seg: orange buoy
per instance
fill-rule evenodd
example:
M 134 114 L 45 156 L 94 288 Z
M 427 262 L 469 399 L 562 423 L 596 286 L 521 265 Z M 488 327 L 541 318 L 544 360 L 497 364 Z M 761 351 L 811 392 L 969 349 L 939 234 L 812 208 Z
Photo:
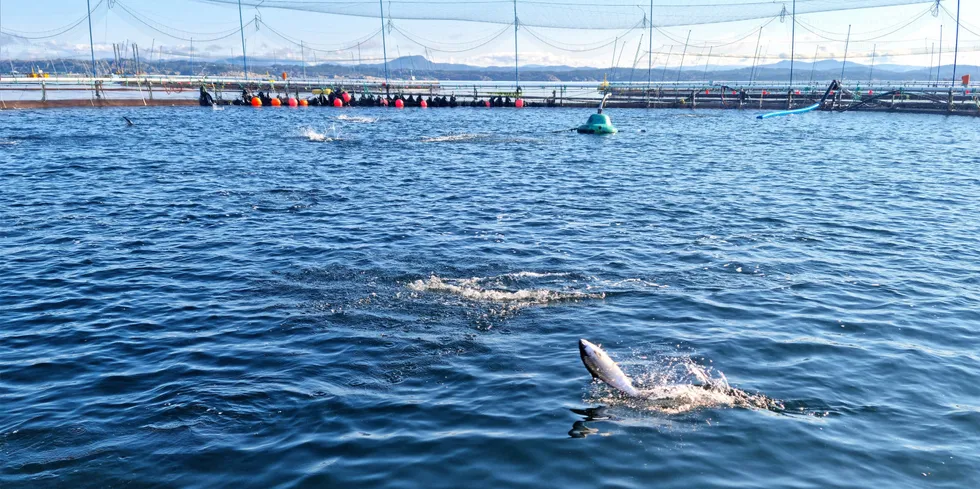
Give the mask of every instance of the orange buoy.
M 874 91 L 873 90 L 869 90 L 868 93 L 868 95 L 873 95 L 874 93 Z
M 341 96 L 345 104 L 349 104 L 352 98 L 350 94 L 346 92 L 342 92 Z
M 768 95 L 768 91 L 763 90 L 762 93 L 763 96 Z
M 339 98 L 335 98 L 333 102 L 333 106 L 338 108 L 343 106 L 343 101 Z
M 262 105 L 261 99 L 257 97 L 252 97 L 251 102 L 250 102 L 253 107 L 261 107 Z
M 302 107 L 308 107 L 309 103 L 307 100 L 304 99 L 299 101 L 299 105 Z
M 710 90 L 709 89 L 705 89 L 705 94 L 710 94 Z
M 280 99 L 278 98 L 272 98 L 271 101 L 271 106 L 276 107 L 280 107 L 282 104 Z
M 488 108 L 492 107 L 491 106 L 491 105 L 489 101 L 484 101 L 484 106 Z
M 800 90 L 796 90 L 795 93 L 797 95 L 801 95 L 801 91 Z
M 523 108 L 525 104 L 524 103 L 523 99 L 519 98 L 515 101 L 515 107 L 518 108 Z
M 298 107 L 298 102 L 296 98 L 292 97 L 291 96 L 288 100 L 288 106 L 292 108 Z
M 420 103 L 420 107 L 423 108 L 428 108 L 428 105 L 426 101 L 424 100 L 423 99 Z
M 405 108 L 404 107 L 404 101 L 400 98 L 395 100 L 395 107 L 399 109 Z

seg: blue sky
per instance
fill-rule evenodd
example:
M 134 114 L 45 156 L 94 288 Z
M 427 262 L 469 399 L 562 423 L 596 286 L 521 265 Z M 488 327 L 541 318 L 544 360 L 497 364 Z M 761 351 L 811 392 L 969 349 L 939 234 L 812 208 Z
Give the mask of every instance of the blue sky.
M 952 62 L 954 23 L 943 11 L 937 18 L 926 12 L 928 4 L 800 15 L 797 30 L 797 60 L 842 58 L 848 25 L 852 30 L 848 59 L 868 63 L 874 50 L 877 63 L 897 63 L 927 66 L 936 61 L 932 47 L 938 51 L 940 28 L 943 24 L 944 65 Z M 220 58 L 241 57 L 241 41 L 237 33 L 221 40 L 203 41 L 233 32 L 238 26 L 238 8 L 232 5 L 215 5 L 193 0 L 115 0 L 111 9 L 105 0 L 92 20 L 97 57 L 112 57 L 112 43 L 137 42 L 145 58 L 203 57 Z M 247 48 L 250 57 L 318 61 L 361 60 L 366 63 L 381 59 L 380 19 L 247 7 L 244 12 L 246 24 L 259 16 L 263 24 L 247 29 Z M 678 67 L 689 29 L 691 42 L 684 56 L 684 66 L 702 66 L 710 60 L 711 64 L 751 64 L 760 26 L 764 26 L 758 51 L 771 62 L 790 58 L 790 20 L 759 19 L 718 24 L 663 28 L 653 33 L 654 65 Z M 0 58 L 47 59 L 64 56 L 88 58 L 87 22 L 61 34 L 58 30 L 84 17 L 86 10 L 85 0 L 0 0 L 0 29 L 7 34 L 0 39 Z M 424 55 L 437 62 L 456 62 L 486 65 L 512 65 L 514 46 L 513 31 L 505 25 L 473 22 L 396 20 L 387 41 L 389 58 L 405 55 Z M 583 30 L 528 28 L 519 33 L 521 64 L 556 64 L 629 67 L 634 63 L 646 67 L 647 30 Z M 960 64 L 980 64 L 980 29 L 980 1 L 963 2 L 961 18 L 968 30 L 960 31 Z M 747 0 L 702 0 L 714 4 L 736 4 Z M 315 49 L 305 49 L 279 36 L 277 32 Z M 153 25 L 156 30 L 126 14 L 126 9 Z M 955 14 L 955 1 L 943 0 L 942 4 Z M 192 52 L 190 38 L 197 38 Z M 595 9 L 596 3 L 581 3 Z

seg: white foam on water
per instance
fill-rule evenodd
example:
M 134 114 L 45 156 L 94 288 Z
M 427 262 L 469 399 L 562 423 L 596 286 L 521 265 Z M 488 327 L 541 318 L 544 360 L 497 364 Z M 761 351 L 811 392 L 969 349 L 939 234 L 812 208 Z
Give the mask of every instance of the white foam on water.
M 632 278 L 620 280 L 604 280 L 593 277 L 593 278 L 597 285 L 609 288 L 621 288 L 632 289 L 636 287 L 651 288 L 669 288 L 669 285 L 662 284 L 644 279 L 636 278 Z
M 336 116 L 337 121 L 338 120 L 355 123 L 376 123 L 379 119 L 375 117 L 353 116 L 343 114 Z
M 477 134 L 470 134 L 457 134 L 424 138 L 420 141 L 424 143 L 445 142 L 456 142 L 467 141 L 486 137 L 485 135 Z
M 554 277 L 563 274 L 544 274 L 533 272 L 518 272 L 494 277 L 478 277 L 462 279 L 444 278 L 433 275 L 426 279 L 416 280 L 406 285 L 409 289 L 418 292 L 433 292 L 448 293 L 470 301 L 505 303 L 521 306 L 530 305 L 540 305 L 557 302 L 590 299 L 601 299 L 605 297 L 605 293 L 588 293 L 571 290 L 558 290 L 547 288 L 503 288 L 503 282 L 507 280 Z
M 522 271 L 520 272 L 504 274 L 502 277 L 506 277 L 515 279 L 528 278 L 541 278 L 562 277 L 566 277 L 570 275 L 569 273 L 546 272 L 544 273 L 538 272 Z

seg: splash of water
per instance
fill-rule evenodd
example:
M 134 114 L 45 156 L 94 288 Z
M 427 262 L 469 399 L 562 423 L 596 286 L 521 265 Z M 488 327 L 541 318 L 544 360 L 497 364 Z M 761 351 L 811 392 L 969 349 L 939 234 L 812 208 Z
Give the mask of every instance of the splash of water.
M 539 305 L 562 301 L 570 301 L 588 299 L 601 299 L 605 297 L 605 293 L 589 293 L 571 290 L 557 290 L 546 288 L 520 288 L 514 287 L 506 288 L 506 281 L 514 282 L 523 279 L 561 276 L 561 274 L 542 274 L 534 272 L 520 272 L 494 277 L 478 277 L 462 279 L 444 278 L 433 275 L 426 279 L 422 279 L 411 282 L 406 286 L 411 290 L 419 292 L 435 292 L 448 293 L 470 301 L 509 303 L 521 306 L 528 305 Z
M 303 128 L 301 134 L 310 141 L 319 142 L 323 142 L 327 140 L 326 134 L 318 132 L 312 128 Z
M 712 368 L 699 364 L 687 356 L 663 357 L 652 362 L 645 357 L 621 365 L 633 379 L 635 386 L 642 396 L 628 397 L 600 382 L 593 382 L 586 401 L 616 407 L 625 407 L 639 411 L 671 415 L 680 414 L 704 408 L 735 407 L 779 411 L 786 409 L 781 402 L 761 394 L 748 392 L 731 386 L 723 373 Z
M 339 131 L 337 128 L 336 124 L 331 124 L 329 128 L 322 132 L 312 127 L 307 126 L 300 129 L 300 136 L 312 142 L 328 142 L 341 140 Z

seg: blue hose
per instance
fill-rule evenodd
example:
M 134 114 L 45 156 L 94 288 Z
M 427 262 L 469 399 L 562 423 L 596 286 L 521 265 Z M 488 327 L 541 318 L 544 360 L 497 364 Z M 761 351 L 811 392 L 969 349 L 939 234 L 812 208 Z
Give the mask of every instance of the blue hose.
M 774 112 L 761 115 L 757 116 L 757 119 L 765 119 L 773 117 L 785 116 L 795 114 L 808 112 L 816 109 L 820 107 L 819 103 L 810 106 L 798 109 L 782 111 Z

